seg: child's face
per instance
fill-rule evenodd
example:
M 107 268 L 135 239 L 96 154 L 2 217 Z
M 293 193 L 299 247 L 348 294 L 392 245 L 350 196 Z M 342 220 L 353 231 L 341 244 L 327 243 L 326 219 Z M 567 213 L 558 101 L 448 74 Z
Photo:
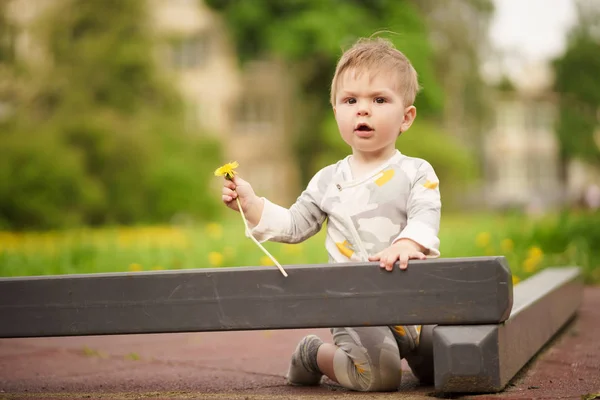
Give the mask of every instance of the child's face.
M 341 77 L 336 94 L 334 112 L 340 133 L 344 141 L 352 147 L 354 155 L 362 156 L 368 158 L 384 159 L 392 155 L 395 150 L 395 143 L 399 134 L 409 128 L 416 114 L 415 106 L 406 107 L 396 84 L 397 80 L 392 72 L 380 72 L 376 74 L 370 74 L 366 71 L 357 75 L 355 70 L 347 70 Z

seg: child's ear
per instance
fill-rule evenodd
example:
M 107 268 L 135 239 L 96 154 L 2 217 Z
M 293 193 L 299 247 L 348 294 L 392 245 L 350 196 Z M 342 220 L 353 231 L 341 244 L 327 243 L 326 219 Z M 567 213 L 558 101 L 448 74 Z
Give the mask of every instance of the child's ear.
M 336 116 L 336 108 L 334 105 L 333 109 L 334 117 Z
M 416 107 L 411 105 L 405 109 L 403 121 L 400 129 L 400 133 L 404 132 L 410 128 L 416 117 Z

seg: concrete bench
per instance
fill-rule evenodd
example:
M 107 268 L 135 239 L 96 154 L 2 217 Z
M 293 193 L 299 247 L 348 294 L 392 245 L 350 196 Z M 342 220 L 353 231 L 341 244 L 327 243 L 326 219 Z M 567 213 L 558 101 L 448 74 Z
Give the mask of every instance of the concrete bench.
M 502 322 L 508 317 L 512 304 L 512 277 L 504 257 L 482 257 L 413 261 L 409 270 L 388 272 L 380 269 L 375 263 L 354 263 L 327 265 L 286 266 L 289 277 L 285 278 L 276 269 L 269 267 L 250 267 L 78 275 L 0 278 L 0 338 L 21 337 L 240 330 L 310 328 L 340 326 L 367 326 L 409 324 L 485 324 Z
M 522 367 L 574 316 L 582 300 L 583 286 L 581 271 L 577 266 L 564 268 L 549 268 L 516 285 L 514 289 L 514 303 L 510 317 L 504 323 L 489 325 L 459 326 L 438 326 L 433 329 L 433 344 L 435 383 L 436 390 L 443 392 L 500 392 Z

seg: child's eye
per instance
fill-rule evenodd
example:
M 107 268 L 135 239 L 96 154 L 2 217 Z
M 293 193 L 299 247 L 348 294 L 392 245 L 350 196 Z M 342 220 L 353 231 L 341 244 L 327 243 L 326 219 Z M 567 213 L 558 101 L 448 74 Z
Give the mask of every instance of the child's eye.
M 356 103 L 356 99 L 354 98 L 348 98 L 347 100 L 346 98 L 346 103 L 350 104 L 354 104 Z
M 385 98 L 381 97 L 377 97 L 376 99 L 375 97 L 375 102 L 379 104 L 382 104 L 386 102 Z

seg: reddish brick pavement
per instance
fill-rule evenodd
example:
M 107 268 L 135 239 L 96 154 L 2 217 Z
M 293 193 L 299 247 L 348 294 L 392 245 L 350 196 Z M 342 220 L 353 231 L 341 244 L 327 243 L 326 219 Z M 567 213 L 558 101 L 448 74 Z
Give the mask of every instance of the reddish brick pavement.
M 433 387 L 419 387 L 409 371 L 406 375 L 401 393 L 371 394 L 349 392 L 329 383 L 317 388 L 297 388 L 285 386 L 283 377 L 290 355 L 297 341 L 306 334 L 307 330 L 275 331 L 109 336 L 19 339 L 0 339 L 0 398 L 141 398 L 274 399 L 293 398 L 310 399 L 351 398 L 360 399 L 385 398 L 425 398 L 433 394 Z M 584 293 L 584 301 L 577 318 L 553 343 L 500 394 L 472 396 L 476 398 L 568 398 L 579 399 L 586 394 L 600 392 L 600 287 L 587 288 Z M 328 330 L 318 329 L 318 334 L 329 339 Z

